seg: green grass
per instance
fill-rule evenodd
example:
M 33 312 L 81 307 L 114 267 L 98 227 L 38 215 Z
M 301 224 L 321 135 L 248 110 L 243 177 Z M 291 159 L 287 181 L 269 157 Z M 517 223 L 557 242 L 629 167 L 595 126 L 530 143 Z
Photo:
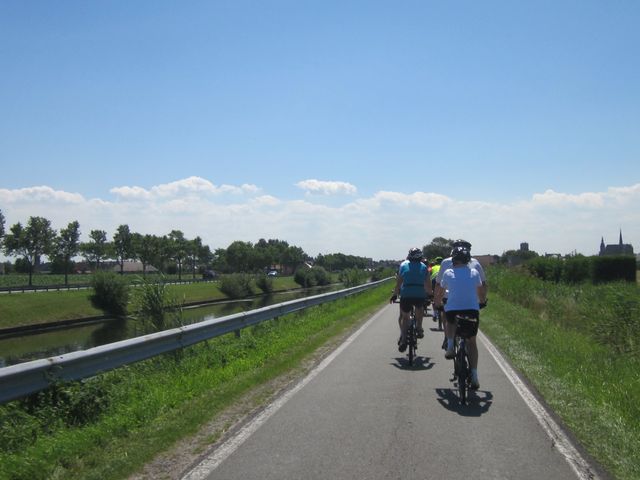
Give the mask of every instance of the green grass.
M 4 328 L 22 325 L 29 325 L 54 321 L 73 319 L 102 315 L 102 311 L 94 308 L 89 300 L 90 290 L 81 290 L 79 291 L 64 291 L 24 293 L 0 294 L 0 328 Z M 178 301 L 186 303 L 209 301 L 224 299 L 225 295 L 219 290 L 217 282 L 170 285 L 168 288 Z M 300 288 L 291 277 L 279 277 L 274 280 L 274 286 L 276 291 Z
M 508 288 L 500 283 L 490 296 L 490 305 L 482 314 L 482 329 L 506 355 L 515 367 L 525 375 L 593 457 L 618 479 L 640 479 L 640 375 L 640 359 L 636 350 L 612 345 L 613 338 L 600 336 L 595 328 L 600 320 L 597 315 L 588 316 L 589 306 L 584 304 L 581 295 L 591 287 L 581 286 L 570 288 L 575 294 L 568 304 L 573 304 L 573 310 L 580 312 L 581 326 L 572 315 L 563 315 L 539 299 L 526 308 L 506 299 L 523 297 L 517 294 L 517 281 L 510 280 Z M 608 286 L 602 286 L 601 292 L 608 292 Z M 596 307 L 589 309 L 597 313 Z
M 251 389 L 283 373 L 299 367 L 301 360 L 331 339 L 343 334 L 382 306 L 387 300 L 389 286 L 383 285 L 368 292 L 272 320 L 242 331 L 240 338 L 226 335 L 184 350 L 174 355 L 168 355 L 116 370 L 85 382 L 84 386 L 72 386 L 69 394 L 64 394 L 66 390 L 43 393 L 29 400 L 39 406 L 30 411 L 26 402 L 13 402 L 0 407 L 0 433 L 5 441 L 0 444 L 0 479 L 35 480 L 45 478 L 86 479 L 114 479 L 126 477 L 181 438 L 194 433 L 204 424 Z M 70 423 L 70 419 L 79 418 L 68 412 L 83 412 L 83 408 L 91 409 L 90 421 Z M 90 402 L 76 401 L 87 389 L 91 389 Z M 103 409 L 96 413 L 96 404 Z
M 81 290 L 79 291 L 49 292 L 6 294 L 0 294 L 0 328 L 32 324 L 102 315 L 103 312 L 93 307 L 89 300 L 90 290 Z

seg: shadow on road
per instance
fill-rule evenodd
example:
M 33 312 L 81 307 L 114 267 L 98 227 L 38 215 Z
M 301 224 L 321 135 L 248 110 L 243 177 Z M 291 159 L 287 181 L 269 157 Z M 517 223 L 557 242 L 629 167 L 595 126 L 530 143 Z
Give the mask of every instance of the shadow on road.
M 479 390 L 474 392 L 470 392 L 466 406 L 462 405 L 459 400 L 457 389 L 447 388 L 437 388 L 436 392 L 438 396 L 437 400 L 443 407 L 462 416 L 478 417 L 485 413 L 487 413 L 492 404 L 493 396 L 492 392 Z
M 419 371 L 424 370 L 428 370 L 432 369 L 435 364 L 430 357 L 417 356 L 414 360 L 413 365 L 410 365 L 407 356 L 397 357 L 394 360 L 391 365 L 399 369 L 406 370 L 414 370 Z

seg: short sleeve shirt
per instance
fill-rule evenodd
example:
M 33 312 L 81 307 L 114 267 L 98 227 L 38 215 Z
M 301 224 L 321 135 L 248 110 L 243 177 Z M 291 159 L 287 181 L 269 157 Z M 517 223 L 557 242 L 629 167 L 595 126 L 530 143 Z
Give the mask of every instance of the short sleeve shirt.
M 441 286 L 448 290 L 448 297 L 447 302 L 444 307 L 445 311 L 464 310 L 479 310 L 479 302 L 476 288 L 482 285 L 482 281 L 479 271 L 467 265 L 446 269 L 443 273 L 441 282 Z
M 451 257 L 448 257 L 442 261 L 440 269 L 436 278 L 436 284 L 441 284 L 443 272 L 449 268 L 453 268 L 453 262 Z M 471 258 L 470 263 L 469 261 L 468 266 L 477 270 L 480 275 L 482 282 L 486 282 L 486 277 L 483 269 L 479 261 L 475 258 Z

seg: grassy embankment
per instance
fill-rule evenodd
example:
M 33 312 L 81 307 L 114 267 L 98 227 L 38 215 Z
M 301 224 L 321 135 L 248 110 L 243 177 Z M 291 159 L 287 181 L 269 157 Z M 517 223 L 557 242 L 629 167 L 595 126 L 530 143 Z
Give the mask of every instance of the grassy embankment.
M 102 315 L 104 313 L 92 306 L 89 300 L 90 290 L 85 290 L 0 294 L 0 328 L 41 323 Z M 224 299 L 225 295 L 219 290 L 218 282 L 171 285 L 171 290 L 180 302 L 189 303 Z M 280 277 L 274 279 L 274 289 L 278 291 L 300 288 L 291 277 Z
M 182 437 L 193 434 L 202 425 L 253 388 L 286 372 L 300 368 L 301 361 L 326 342 L 347 332 L 387 302 L 389 285 L 385 284 L 370 291 L 283 317 L 243 330 L 240 339 L 231 334 L 185 349 L 174 355 L 166 355 L 116 370 L 71 386 L 61 386 L 0 407 L 0 479 L 112 479 L 125 478 Z
M 490 303 L 482 317 L 482 329 L 531 382 L 593 457 L 618 479 L 640 479 L 640 339 L 640 292 L 637 285 L 619 283 L 599 286 L 587 285 L 571 286 L 544 282 L 498 268 L 490 272 Z

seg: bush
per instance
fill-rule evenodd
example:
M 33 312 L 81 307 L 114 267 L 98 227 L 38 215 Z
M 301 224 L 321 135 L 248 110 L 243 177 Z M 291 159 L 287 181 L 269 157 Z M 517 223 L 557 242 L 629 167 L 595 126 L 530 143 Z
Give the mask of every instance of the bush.
M 362 284 L 366 281 L 367 277 L 367 273 L 361 270 L 354 268 L 350 269 L 344 270 L 340 272 L 339 279 L 346 287 L 351 287 L 356 286 Z
M 636 262 L 634 256 L 603 256 L 585 257 L 580 255 L 562 259 L 538 257 L 526 263 L 525 268 L 532 274 L 543 281 L 561 282 L 573 284 L 589 281 L 596 283 L 610 282 L 623 280 L 629 282 L 636 282 Z
M 371 277 L 371 281 L 376 281 L 391 277 L 394 277 L 396 273 L 394 269 L 386 267 L 379 267 L 373 272 Z
M 561 278 L 563 282 L 573 284 L 589 281 L 591 278 L 591 262 L 589 258 L 581 255 L 566 258 L 562 267 L 562 273 Z
M 152 281 L 144 279 L 135 293 L 134 300 L 135 310 L 145 326 L 148 324 L 156 331 L 160 331 L 181 324 L 181 305 L 175 297 L 171 296 L 164 277 L 160 277 L 159 281 Z M 167 322 L 167 314 L 172 314 L 172 321 Z
M 240 298 L 252 295 L 254 292 L 251 283 L 252 277 L 247 274 L 236 273 L 234 274 L 224 275 L 220 281 L 220 290 L 230 298 Z
M 110 314 L 118 316 L 126 315 L 127 311 L 127 306 L 129 299 L 130 287 L 127 282 L 122 276 L 112 272 L 99 271 L 92 276 L 91 283 L 91 287 L 94 292 L 89 297 L 93 306 Z
M 274 289 L 274 285 L 273 278 L 266 275 L 256 275 L 255 282 L 258 288 L 266 294 L 272 293 Z
M 636 282 L 636 262 L 634 256 L 605 256 L 601 257 L 593 257 L 593 278 L 595 283 L 599 283 L 622 280 L 629 282 Z
M 331 278 L 328 272 L 322 267 L 314 267 L 310 268 L 301 267 L 294 273 L 294 281 L 303 287 L 308 288 L 320 285 L 329 285 L 331 282 Z

